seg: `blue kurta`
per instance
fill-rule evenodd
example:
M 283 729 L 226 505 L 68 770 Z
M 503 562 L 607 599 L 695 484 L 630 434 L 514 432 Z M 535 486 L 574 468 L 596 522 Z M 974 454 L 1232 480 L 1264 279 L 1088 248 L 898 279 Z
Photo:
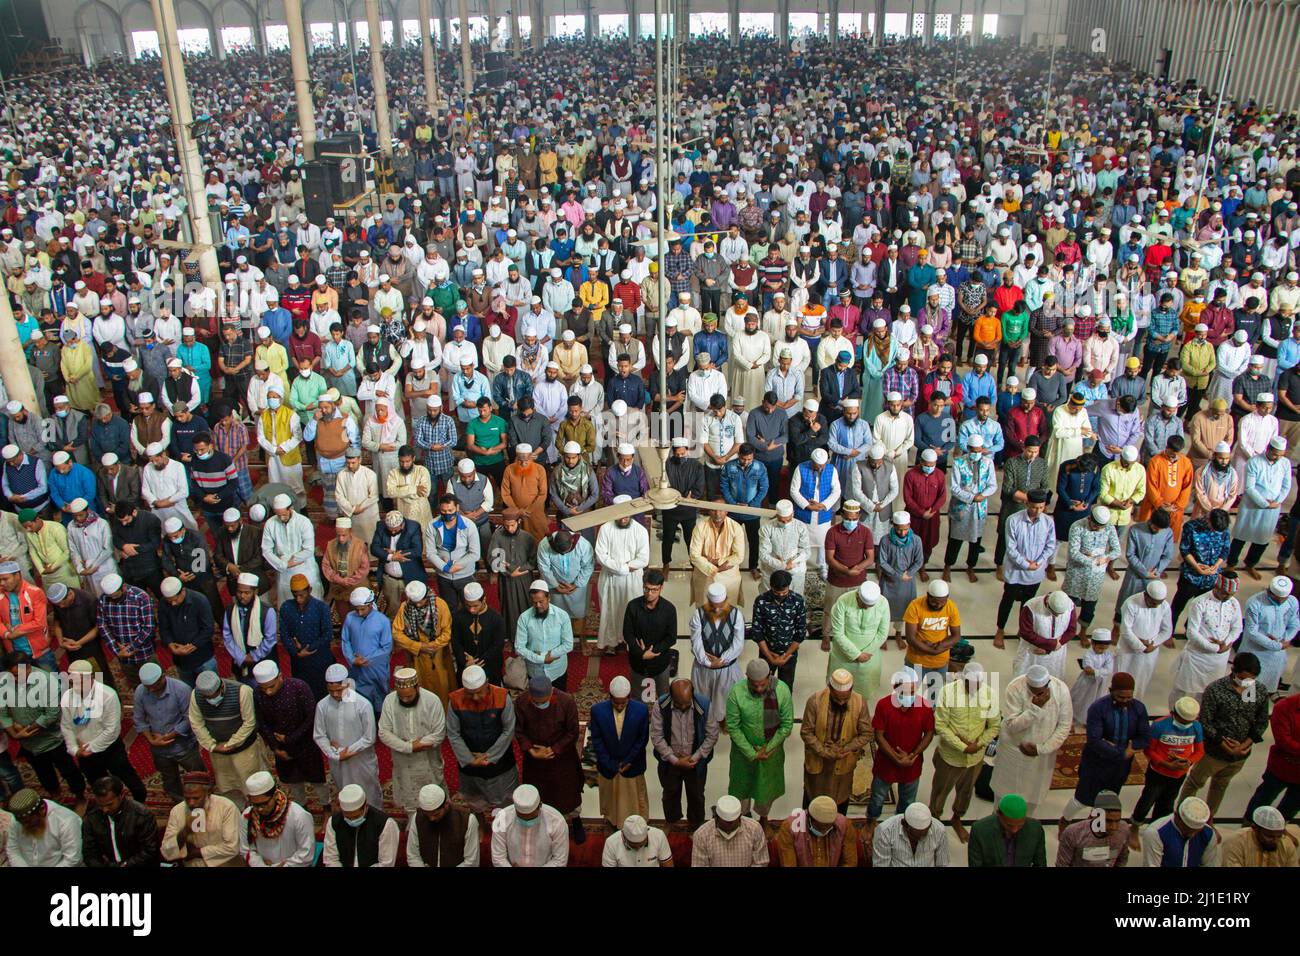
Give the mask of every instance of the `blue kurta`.
M 357 691 L 369 700 L 377 714 L 380 710 L 389 688 L 389 662 L 393 640 L 390 620 L 373 608 L 370 613 L 363 618 L 355 611 L 349 613 L 344 623 L 341 640 L 341 646 Z M 365 659 L 366 664 L 359 666 L 353 662 L 359 656 Z
M 94 474 L 90 469 L 74 461 L 67 474 L 62 474 L 56 469 L 52 468 L 48 474 L 48 486 L 52 503 L 62 510 L 69 503 L 77 498 L 83 498 L 94 511 L 102 513 L 98 501 Z M 64 515 L 64 525 L 71 521 L 71 515 Z
M 192 345 L 182 344 L 177 350 L 176 356 L 181 359 L 186 367 L 197 380 L 199 386 L 201 403 L 206 406 L 209 402 L 212 383 L 211 366 L 211 354 L 207 346 L 197 343 Z
M 870 428 L 866 421 L 861 416 L 851 424 L 843 418 L 836 419 L 831 425 L 828 447 L 833 454 L 833 464 L 839 476 L 841 490 L 850 489 L 850 478 L 852 470 L 858 463 L 864 461 L 870 448 L 874 441 Z M 858 449 L 860 454 L 854 457 L 848 457 L 848 452 Z
M 1269 462 L 1265 456 L 1259 454 L 1246 462 L 1242 501 L 1232 535 L 1234 539 L 1253 544 L 1267 544 L 1271 542 L 1277 526 L 1281 506 L 1270 508 L 1266 506 L 1272 501 L 1283 502 L 1289 495 L 1292 483 L 1290 462 L 1284 455 L 1274 462 Z
M 1246 603 L 1244 610 L 1244 631 L 1239 653 L 1250 652 L 1258 657 L 1261 667 L 1258 683 L 1271 693 L 1276 692 L 1286 664 L 1286 648 L 1300 630 L 1300 604 L 1295 597 L 1289 596 L 1280 602 L 1276 601 L 1268 591 L 1253 595 Z
M 578 536 L 570 550 L 564 553 L 556 552 L 551 546 L 549 537 L 543 540 L 536 551 L 540 576 L 551 586 L 551 603 L 563 610 L 575 621 L 584 621 L 587 615 L 590 601 L 590 583 L 594 568 L 594 554 L 592 546 L 584 537 Z M 557 584 L 573 584 L 578 589 L 568 594 L 563 594 L 554 589 Z

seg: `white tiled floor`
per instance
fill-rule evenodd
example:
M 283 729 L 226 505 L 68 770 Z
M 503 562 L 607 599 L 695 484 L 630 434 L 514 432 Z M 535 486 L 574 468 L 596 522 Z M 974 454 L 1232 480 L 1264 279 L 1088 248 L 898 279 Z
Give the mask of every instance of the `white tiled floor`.
M 963 570 L 952 573 L 951 592 L 963 615 L 963 634 L 976 646 L 975 658 L 990 672 L 1000 673 L 1003 687 L 1011 678 L 1015 643 L 1015 615 L 1013 611 L 1007 647 L 1000 651 L 992 646 L 997 602 L 1002 590 L 995 577 L 991 557 L 994 523 L 991 519 L 986 535 L 988 548 L 982 557 L 978 583 L 969 583 Z M 793 696 L 796 721 L 809 695 L 825 685 L 827 656 L 814 641 L 802 645 Z M 1225 820 L 1239 818 L 1258 782 L 1265 764 L 1269 738 L 1265 739 L 1232 783 L 1220 811 Z M 778 819 L 799 806 L 802 795 L 803 746 L 796 727 L 785 747 L 786 793 L 773 805 L 772 818 Z M 1177 649 L 1161 649 L 1159 667 L 1145 698 L 1152 715 L 1164 715 L 1177 654 L 1181 653 L 1181 640 Z M 679 633 L 687 633 L 690 605 L 689 571 L 679 570 L 671 572 L 664 596 L 679 609 Z M 710 766 L 706 794 L 709 806 L 726 791 L 729 739 L 721 735 L 716 757 Z M 1120 582 L 1107 580 L 1099 602 L 1095 625 L 1109 624 Z M 1053 790 L 1037 812 L 1044 821 L 1057 819 L 1072 791 Z M 652 817 L 662 814 L 658 781 L 652 767 L 647 775 Z M 903 654 L 890 641 L 881 673 L 887 676 L 903 664 Z M 1242 575 L 1239 599 L 1243 601 L 1266 585 L 1271 575 L 1265 571 L 1261 583 Z M 591 787 L 584 792 L 583 815 L 591 817 L 599 816 L 597 792 Z M 929 800 L 933 745 L 926 757 L 919 798 Z M 760 587 L 746 575 L 742 588 L 742 606 L 748 610 Z M 967 816 L 973 820 L 987 814 L 992 806 L 976 797 Z M 675 568 L 687 567 L 687 549 L 679 540 L 672 557 Z M 965 864 L 965 847 L 950 835 L 953 864 Z M 1136 801 L 1140 787 L 1126 787 L 1121 795 L 1127 811 Z M 689 642 L 683 639 L 678 645 L 684 669 L 690 666 Z M 1048 826 L 1049 863 L 1055 858 L 1055 826 Z M 1073 660 L 1082 655 L 1077 644 L 1071 646 L 1068 674 L 1078 673 Z M 754 645 L 747 642 L 741 664 L 758 655 Z M 1273 568 L 1275 550 L 1272 546 L 1261 567 Z M 660 541 L 652 538 L 652 560 L 658 560 Z M 1167 576 L 1171 596 L 1178 578 L 1173 570 Z M 1064 569 L 1064 544 L 1058 552 L 1057 568 Z M 851 807 L 850 816 L 864 816 L 865 808 Z M 932 555 L 930 570 L 934 575 L 940 555 Z M 1289 676 L 1299 654 L 1293 651 Z M 1059 586 L 1047 582 L 1043 591 Z M 945 527 L 939 546 L 947 539 Z

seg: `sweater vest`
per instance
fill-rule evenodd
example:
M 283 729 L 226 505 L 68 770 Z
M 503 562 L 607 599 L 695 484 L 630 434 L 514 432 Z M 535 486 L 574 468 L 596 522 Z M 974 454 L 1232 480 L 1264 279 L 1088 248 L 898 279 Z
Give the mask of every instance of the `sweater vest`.
M 317 422 L 315 445 L 317 453 L 321 459 L 333 460 L 342 457 L 346 451 L 349 444 L 345 429 L 345 419 L 341 417 L 336 419 L 327 420 L 323 419 Z
M 799 466 L 797 478 L 800 494 L 808 501 L 825 501 L 830 494 L 834 478 L 834 471 L 828 463 L 815 478 L 810 463 L 804 463 Z M 829 509 L 818 512 L 796 506 L 795 513 L 799 520 L 812 525 L 830 523 L 833 517 L 833 511 Z
M 419 849 L 420 857 L 427 867 L 455 868 L 464 861 L 464 851 L 468 821 L 468 814 L 454 807 L 449 807 L 445 815 L 438 822 L 431 821 L 421 812 L 416 813 L 415 824 L 419 838 Z
M 225 678 L 222 682 L 222 694 L 220 702 L 214 705 L 209 699 L 200 694 L 196 695 L 196 702 L 208 732 L 217 743 L 224 743 L 232 738 L 242 725 L 243 721 L 240 708 L 240 688 L 242 684 Z M 241 752 L 254 744 L 258 738 L 257 733 L 252 733 L 234 750 L 227 753 Z
M 1171 819 L 1159 829 L 1158 834 L 1164 849 L 1161 866 L 1165 868 L 1183 868 L 1184 850 L 1187 856 L 1186 868 L 1198 868 L 1206 848 L 1215 837 L 1214 827 L 1207 826 L 1198 831 L 1189 838 L 1185 838 L 1178 830 L 1175 821 Z

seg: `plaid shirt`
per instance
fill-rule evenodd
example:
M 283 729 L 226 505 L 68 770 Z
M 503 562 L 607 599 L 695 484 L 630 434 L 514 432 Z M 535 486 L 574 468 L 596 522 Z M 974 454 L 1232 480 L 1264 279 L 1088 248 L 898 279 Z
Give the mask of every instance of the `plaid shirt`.
M 427 414 L 414 421 L 414 435 L 416 447 L 425 450 L 425 466 L 431 476 L 438 477 L 450 476 L 453 470 L 453 460 L 451 450 L 457 440 L 456 428 L 450 417 L 445 412 L 437 417 L 436 422 L 430 420 Z M 446 446 L 440 451 L 431 450 L 432 444 L 440 444 Z
M 1175 332 L 1180 326 L 1180 319 L 1178 311 L 1157 309 L 1152 312 L 1148 332 L 1149 337 L 1165 336 Z M 1168 350 L 1171 343 L 1155 343 L 1149 338 L 1146 348 L 1150 350 Z
M 229 457 L 236 471 L 245 471 L 247 466 L 248 427 L 239 421 L 234 421 L 230 427 L 226 427 L 223 423 L 219 422 L 212 427 L 211 433 L 216 449 Z
M 1076 338 L 1083 342 L 1087 341 L 1093 334 L 1096 328 L 1097 318 L 1095 314 L 1083 315 L 1075 314 L 1074 319 L 1075 326 L 1074 333 Z
M 668 276 L 671 289 L 674 293 L 689 291 L 691 286 L 692 262 L 690 255 L 686 253 L 674 254 L 670 253 L 665 256 L 664 268 Z M 672 278 L 678 274 L 685 274 L 686 278 Z
M 882 379 L 882 388 L 883 394 L 887 395 L 891 392 L 897 391 L 901 395 L 904 402 L 915 402 L 919 396 L 920 386 L 919 377 L 915 369 L 910 366 L 905 370 L 899 370 L 896 366 L 892 366 L 884 372 Z
M 1257 403 L 1258 397 L 1261 393 L 1274 392 L 1272 379 L 1263 375 L 1253 379 L 1248 371 L 1238 376 L 1234 381 L 1233 390 L 1233 396 L 1242 396 L 1248 403 L 1253 405 Z
M 978 260 L 982 254 L 982 250 L 977 240 L 971 236 L 967 236 L 960 241 L 957 248 L 957 259 L 963 261 L 967 259 L 973 259 Z
M 227 366 L 233 368 L 253 354 L 253 350 L 249 341 L 242 334 L 236 337 L 233 343 L 226 341 L 224 337 L 220 345 L 220 358 L 225 362 Z M 242 376 L 251 376 L 253 371 L 251 364 L 238 373 Z
M 123 598 L 118 602 L 102 595 L 97 601 L 97 624 L 115 654 L 124 661 L 135 664 L 145 663 L 154 655 L 155 647 L 156 618 L 153 602 L 147 593 L 133 585 L 125 585 Z
M 328 285 L 337 290 L 343 290 L 346 286 L 348 278 L 352 272 L 352 268 L 344 264 L 332 265 L 327 269 L 325 274 Z

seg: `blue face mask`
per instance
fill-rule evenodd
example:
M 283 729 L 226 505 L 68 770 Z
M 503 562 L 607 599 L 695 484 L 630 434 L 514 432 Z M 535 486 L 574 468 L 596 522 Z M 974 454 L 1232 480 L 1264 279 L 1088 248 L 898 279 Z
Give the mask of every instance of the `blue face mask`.
M 224 694 L 220 694 L 216 696 L 208 698 L 208 702 L 213 706 L 220 705 L 224 698 Z
M 842 527 L 848 532 L 854 531 L 859 525 L 859 521 L 855 520 L 844 520 L 842 523 Z
M 60 418 L 68 418 L 68 410 L 56 410 L 56 416 Z
M 533 701 L 535 708 L 543 710 L 548 709 L 551 704 L 550 700 L 542 702 Z
M 348 826 L 354 828 L 358 828 L 364 824 L 365 820 L 364 814 L 362 817 L 352 818 L 346 817 L 344 818 Z
M 212 457 L 213 452 L 209 452 L 205 454 L 201 453 L 196 453 L 196 457 L 200 460 L 206 461 Z
M 540 815 L 537 816 L 530 819 L 520 818 L 517 817 L 517 821 L 518 825 L 524 828 L 531 828 L 537 825 L 540 821 Z
M 923 465 L 921 469 L 924 474 L 928 475 L 934 472 L 936 466 L 931 465 L 929 466 Z
M 281 399 L 277 397 L 269 397 L 268 400 L 268 407 L 272 409 L 278 409 L 281 405 Z
M 915 700 L 914 695 L 898 695 L 898 701 L 901 706 L 908 707 L 912 706 Z
M 814 836 L 819 838 L 824 836 L 830 831 L 815 824 L 809 823 L 809 832 Z

